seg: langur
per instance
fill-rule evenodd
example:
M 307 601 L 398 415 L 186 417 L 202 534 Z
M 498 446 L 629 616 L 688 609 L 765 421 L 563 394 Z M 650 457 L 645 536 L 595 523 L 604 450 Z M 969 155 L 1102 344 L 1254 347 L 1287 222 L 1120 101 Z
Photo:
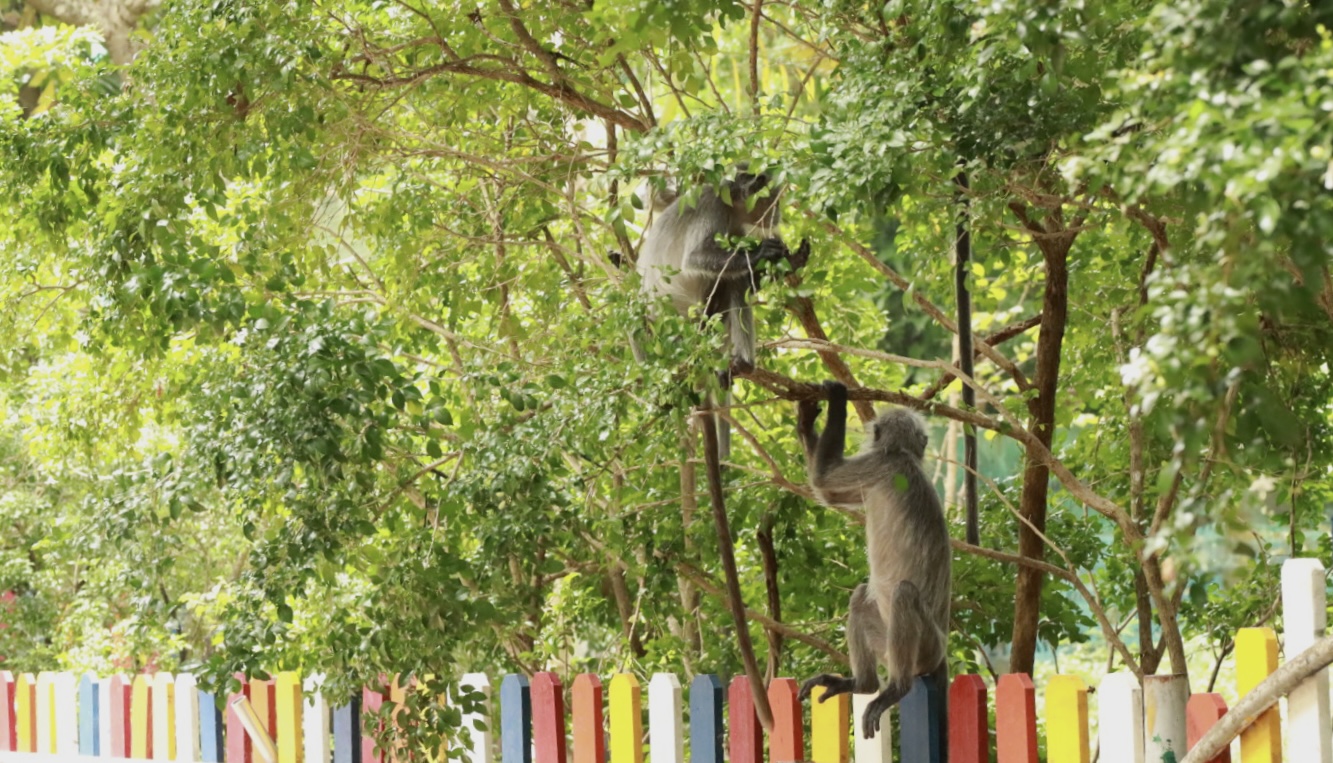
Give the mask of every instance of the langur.
M 741 171 L 727 184 L 725 194 L 711 187 L 704 188 L 693 205 L 687 205 L 682 193 L 653 194 L 653 206 L 656 217 L 645 234 L 636 265 L 645 294 L 668 297 L 682 315 L 698 304 L 703 307 L 705 317 L 721 315 L 727 332 L 730 360 L 728 368 L 720 373 L 723 388 L 729 388 L 733 373 L 747 373 L 755 368 L 756 340 L 753 311 L 747 297 L 760 283 L 756 265 L 787 258 L 795 271 L 808 259 L 809 245 L 805 240 L 794 254 L 776 235 L 781 216 L 778 201 L 782 188 L 770 186 L 769 176 Z M 719 419 L 719 447 L 724 458 L 729 451 L 729 427 Z M 737 245 L 720 239 L 745 237 L 759 238 L 759 244 Z M 642 355 L 634 346 L 636 357 Z
M 861 727 L 864 737 L 871 739 L 880 728 L 881 716 L 908 693 L 916 676 L 932 675 L 940 692 L 948 692 L 947 639 L 950 607 L 951 551 L 947 524 L 936 492 L 921 466 L 929 439 L 921 417 L 911 410 L 894 408 L 875 419 L 860 454 L 844 459 L 847 388 L 831 380 L 823 385 L 829 399 L 827 420 L 823 433 L 816 435 L 817 401 L 800 401 L 798 408 L 798 435 L 805 453 L 809 480 L 819 502 L 838 507 L 864 507 L 870 580 L 856 587 L 850 601 L 847 637 L 853 676 L 821 674 L 804 682 L 799 695 L 803 701 L 817 685 L 825 688 L 821 701 L 845 692 L 878 693 L 866 708 Z M 877 664 L 886 666 L 889 681 L 881 692 Z
M 729 372 L 744 373 L 754 370 L 756 342 L 753 313 L 747 297 L 758 285 L 757 265 L 793 256 L 776 232 L 781 217 L 778 199 L 782 188 L 770 187 L 768 175 L 741 172 L 727 184 L 727 194 L 720 194 L 715 188 L 704 188 L 693 205 L 688 207 L 680 194 L 654 195 L 653 203 L 658 215 L 645 234 L 636 266 L 641 278 L 642 290 L 649 295 L 669 297 L 678 311 L 685 315 L 695 305 L 703 306 L 705 316 L 721 315 L 726 327 L 731 356 Z M 718 238 L 760 238 L 759 244 L 734 246 Z M 803 243 L 797 253 L 808 256 L 808 244 Z

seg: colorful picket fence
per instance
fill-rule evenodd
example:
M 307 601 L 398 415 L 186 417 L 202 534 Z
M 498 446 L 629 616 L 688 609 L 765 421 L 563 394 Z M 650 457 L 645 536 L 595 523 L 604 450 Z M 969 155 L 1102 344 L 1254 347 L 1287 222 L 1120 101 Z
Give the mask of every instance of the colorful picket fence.
M 272 680 L 249 680 L 222 705 L 189 675 L 76 676 L 66 673 L 0 674 L 0 760 L 22 763 L 72 763 L 87 756 L 198 763 L 384 763 L 430 758 L 396 750 L 386 755 L 362 729 L 362 715 L 380 710 L 387 696 L 370 688 L 330 709 L 317 678 L 279 672 Z M 644 688 L 633 674 L 615 674 L 605 689 L 597 675 L 579 674 L 567 691 L 556 674 L 505 675 L 498 684 L 499 758 L 502 763 L 645 763 L 685 763 L 687 744 L 691 763 L 790 763 L 890 763 L 894 747 L 887 718 L 878 737 L 868 741 L 858 733 L 868 694 L 811 703 L 808 727 L 793 678 L 776 679 L 767 690 L 776 723 L 766 738 L 758 721 L 748 680 L 738 676 L 725 687 L 716 675 L 697 675 L 688 686 L 689 725 L 684 724 L 684 691 L 675 674 L 655 674 L 647 683 L 647 747 L 644 743 Z M 939 728 L 947 711 L 950 763 L 1000 763 L 1038 763 L 1039 726 L 1045 725 L 1047 763 L 1089 763 L 1090 753 L 1088 687 L 1076 676 L 1057 676 L 1045 687 L 1044 720 L 1036 714 L 1036 687 L 1026 674 L 1003 675 L 995 688 L 993 732 L 987 684 L 976 675 L 958 676 L 946 690 L 922 678 L 894 712 L 899 713 L 898 759 L 904 763 L 941 763 Z M 1218 694 L 1187 695 L 1183 677 L 1154 676 L 1141 685 L 1131 674 L 1108 674 L 1098 689 L 1100 761 L 1158 763 L 1168 752 L 1177 760 L 1226 712 L 1226 704 Z M 1287 657 L 1293 657 L 1323 634 L 1325 623 L 1325 570 L 1315 559 L 1287 561 L 1282 574 Z M 1322 671 L 1287 697 L 1287 747 L 1294 761 L 1331 763 L 1328 671 Z M 1269 628 L 1247 628 L 1238 633 L 1236 652 L 1238 692 L 1243 695 L 1277 668 L 1277 640 Z M 1241 763 L 1277 763 L 1283 748 L 1278 711 L 1275 707 L 1258 717 L 1241 736 Z M 472 733 L 467 763 L 493 763 L 496 748 L 489 725 L 471 716 L 463 720 Z M 492 686 L 485 675 L 473 673 L 461 681 L 491 698 Z M 393 685 L 388 700 L 401 702 L 407 689 Z M 1214 760 L 1231 761 L 1226 751 Z

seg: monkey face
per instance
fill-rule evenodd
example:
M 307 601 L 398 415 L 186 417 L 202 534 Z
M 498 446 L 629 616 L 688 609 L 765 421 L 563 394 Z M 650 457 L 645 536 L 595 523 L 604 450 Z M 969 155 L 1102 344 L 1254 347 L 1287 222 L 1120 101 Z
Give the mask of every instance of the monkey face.
M 781 217 L 778 201 L 783 186 L 770 186 L 770 177 L 766 172 L 757 174 L 741 171 L 732 183 L 731 191 L 733 207 L 745 229 L 743 234 L 764 237 L 775 236 Z
M 928 442 L 928 438 L 923 420 L 914 410 L 899 408 L 887 411 L 879 415 L 871 425 L 871 430 L 874 449 L 886 453 L 901 451 L 913 456 L 919 460 L 923 459 Z

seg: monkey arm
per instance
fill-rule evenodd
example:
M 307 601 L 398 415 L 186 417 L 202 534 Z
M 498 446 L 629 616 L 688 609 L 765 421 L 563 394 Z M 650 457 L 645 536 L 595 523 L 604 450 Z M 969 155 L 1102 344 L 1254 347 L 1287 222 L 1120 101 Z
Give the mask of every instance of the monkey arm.
M 815 454 L 813 473 L 821 480 L 844 462 L 843 455 L 845 449 L 846 417 L 848 396 L 846 387 L 838 381 L 826 381 L 823 385 L 828 394 L 828 410 L 825 428 L 818 439 Z
M 710 237 L 688 253 L 684 262 L 683 271 L 701 273 L 716 277 L 725 277 L 730 278 L 747 276 L 753 273 L 757 265 L 778 260 L 787 257 L 789 251 L 783 242 L 776 238 L 767 238 L 754 245 L 726 248 L 718 244 L 715 238 Z

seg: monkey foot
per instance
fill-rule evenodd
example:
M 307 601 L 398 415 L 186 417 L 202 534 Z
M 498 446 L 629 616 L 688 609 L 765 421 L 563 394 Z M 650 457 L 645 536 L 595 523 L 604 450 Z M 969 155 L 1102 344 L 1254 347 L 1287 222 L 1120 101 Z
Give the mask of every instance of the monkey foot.
M 854 683 L 853 679 L 833 674 L 821 674 L 805 681 L 798 693 L 798 701 L 804 701 L 808 699 L 816 686 L 822 686 L 825 690 L 819 698 L 820 703 L 840 694 L 849 693 L 853 690 Z

